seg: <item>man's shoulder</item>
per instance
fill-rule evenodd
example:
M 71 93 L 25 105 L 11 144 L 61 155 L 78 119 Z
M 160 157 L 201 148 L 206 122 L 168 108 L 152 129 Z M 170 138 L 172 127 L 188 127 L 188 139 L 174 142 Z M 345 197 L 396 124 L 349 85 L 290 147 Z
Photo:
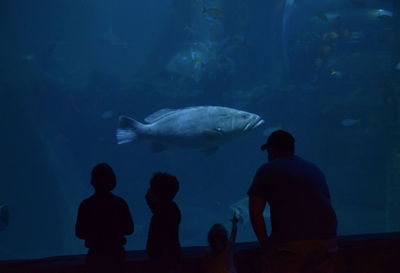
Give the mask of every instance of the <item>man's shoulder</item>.
M 268 165 L 267 169 L 268 168 L 283 167 L 290 167 L 299 166 L 303 168 L 307 168 L 319 170 L 319 168 L 313 163 L 312 162 L 301 157 L 296 155 L 293 156 L 285 158 L 281 158 L 274 160 L 271 161 L 264 165 Z
M 272 161 L 268 161 L 270 162 L 267 162 L 261 165 L 258 169 L 259 173 L 261 171 L 266 171 L 272 169 L 276 166 L 280 164 L 278 163 L 277 165 L 277 162 Z
M 315 174 L 322 174 L 322 170 L 314 163 L 308 160 L 301 158 L 300 157 L 298 161 L 300 165 L 301 163 L 302 168 L 303 168 Z
M 289 171 L 293 172 L 294 171 L 299 170 L 316 173 L 321 173 L 321 170 L 313 163 L 298 156 L 291 156 L 291 157 L 275 159 L 267 162 L 261 165 L 258 170 L 257 173 L 258 176 L 262 177 L 267 174 L 270 177 L 276 175 L 280 176 L 281 175 L 285 175 Z
M 287 160 L 285 159 L 276 159 L 267 162 L 263 164 L 258 168 L 258 172 L 262 172 L 260 173 L 266 172 L 270 172 L 282 167 L 283 166 L 287 165 Z

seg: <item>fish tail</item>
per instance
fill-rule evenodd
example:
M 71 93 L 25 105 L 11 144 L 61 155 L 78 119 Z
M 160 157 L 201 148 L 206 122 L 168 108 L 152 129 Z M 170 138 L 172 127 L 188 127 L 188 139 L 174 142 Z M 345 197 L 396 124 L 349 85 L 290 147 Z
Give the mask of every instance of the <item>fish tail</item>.
M 120 144 L 128 143 L 134 140 L 143 129 L 145 125 L 133 119 L 126 116 L 120 116 L 119 118 L 117 131 L 116 133 L 117 143 Z

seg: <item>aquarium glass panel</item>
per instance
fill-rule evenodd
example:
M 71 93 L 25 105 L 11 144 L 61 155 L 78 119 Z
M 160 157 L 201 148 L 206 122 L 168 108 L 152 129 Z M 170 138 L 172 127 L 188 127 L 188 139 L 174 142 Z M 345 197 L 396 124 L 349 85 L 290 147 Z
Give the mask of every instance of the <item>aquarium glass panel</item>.
M 166 172 L 177 177 L 180 189 L 174 200 L 181 210 L 180 241 L 182 246 L 207 246 L 207 232 L 214 223 L 222 223 L 230 233 L 232 214 L 239 217 L 237 242 L 256 242 L 249 216 L 247 192 L 258 168 L 268 161 L 267 153 L 259 148 L 273 131 L 284 130 L 294 134 L 297 155 L 316 164 L 324 172 L 338 220 L 338 235 L 345 235 L 392 232 L 400 229 L 400 119 L 400 2 L 392 0 L 282 0 L 278 1 L 208 0 L 40 0 L 0 0 L 0 152 L 0 260 L 23 259 L 87 253 L 84 242 L 74 234 L 79 204 L 94 193 L 90 173 L 96 164 L 106 162 L 115 170 L 117 185 L 112 192 L 127 201 L 135 226 L 135 233 L 127 237 L 126 250 L 144 250 L 152 214 L 145 200 L 151 178 L 155 172 Z M 268 233 L 272 232 L 268 206 L 264 212 Z

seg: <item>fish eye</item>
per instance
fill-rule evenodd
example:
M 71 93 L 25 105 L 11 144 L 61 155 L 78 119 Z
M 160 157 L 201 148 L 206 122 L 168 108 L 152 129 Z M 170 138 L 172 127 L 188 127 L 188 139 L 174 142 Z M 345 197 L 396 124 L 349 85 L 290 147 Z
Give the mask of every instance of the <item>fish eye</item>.
M 242 114 L 241 116 L 242 118 L 247 119 L 249 117 L 248 114 Z

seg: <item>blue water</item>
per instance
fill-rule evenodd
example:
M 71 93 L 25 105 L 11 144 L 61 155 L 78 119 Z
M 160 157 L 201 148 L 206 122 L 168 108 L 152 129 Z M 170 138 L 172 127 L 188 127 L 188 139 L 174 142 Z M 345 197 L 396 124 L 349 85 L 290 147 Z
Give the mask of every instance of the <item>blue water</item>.
M 366 7 L 360 7 L 347 0 L 250 1 L 232 0 L 152 0 L 146 1 L 72 0 L 0 0 L 0 116 L 2 132 L 0 136 L 1 161 L 0 204 L 9 205 L 10 223 L 0 234 L 0 259 L 19 259 L 85 253 L 83 242 L 74 236 L 74 226 L 79 203 L 93 192 L 89 183 L 91 167 L 100 162 L 110 163 L 117 175 L 116 194 L 124 198 L 129 204 L 136 227 L 135 235 L 128 236 L 127 250 L 144 249 L 148 226 L 151 215 L 144 198 L 152 174 L 158 170 L 177 175 L 181 185 L 176 201 L 182 212 L 180 238 L 183 246 L 205 245 L 209 227 L 218 221 L 228 226 L 232 212 L 231 205 L 244 198 L 256 170 L 267 158 L 258 148 L 265 140 L 268 128 L 279 127 L 291 132 L 296 136 L 297 154 L 318 164 L 326 175 L 339 222 L 339 233 L 343 235 L 392 231 L 386 186 L 390 143 L 381 141 L 393 117 L 385 101 L 392 86 L 399 86 L 400 72 L 394 68 L 398 62 L 392 49 L 394 25 L 392 17 L 375 16 L 376 9 L 392 10 L 391 1 L 369 1 Z M 258 114 L 265 120 L 265 126 L 223 146 L 214 154 L 208 156 L 198 151 L 172 149 L 159 153 L 151 152 L 146 141 L 117 145 L 115 135 L 119 115 L 127 115 L 141 122 L 151 113 L 164 108 L 174 109 L 199 105 L 214 105 L 230 107 Z M 238 241 L 254 241 L 255 237 L 247 221 L 239 226 Z M 223 18 L 216 18 L 202 13 L 203 4 L 223 12 Z M 186 55 L 194 60 L 174 62 L 175 68 L 168 65 L 174 57 Z M 342 120 L 357 120 L 353 125 L 344 126 Z

